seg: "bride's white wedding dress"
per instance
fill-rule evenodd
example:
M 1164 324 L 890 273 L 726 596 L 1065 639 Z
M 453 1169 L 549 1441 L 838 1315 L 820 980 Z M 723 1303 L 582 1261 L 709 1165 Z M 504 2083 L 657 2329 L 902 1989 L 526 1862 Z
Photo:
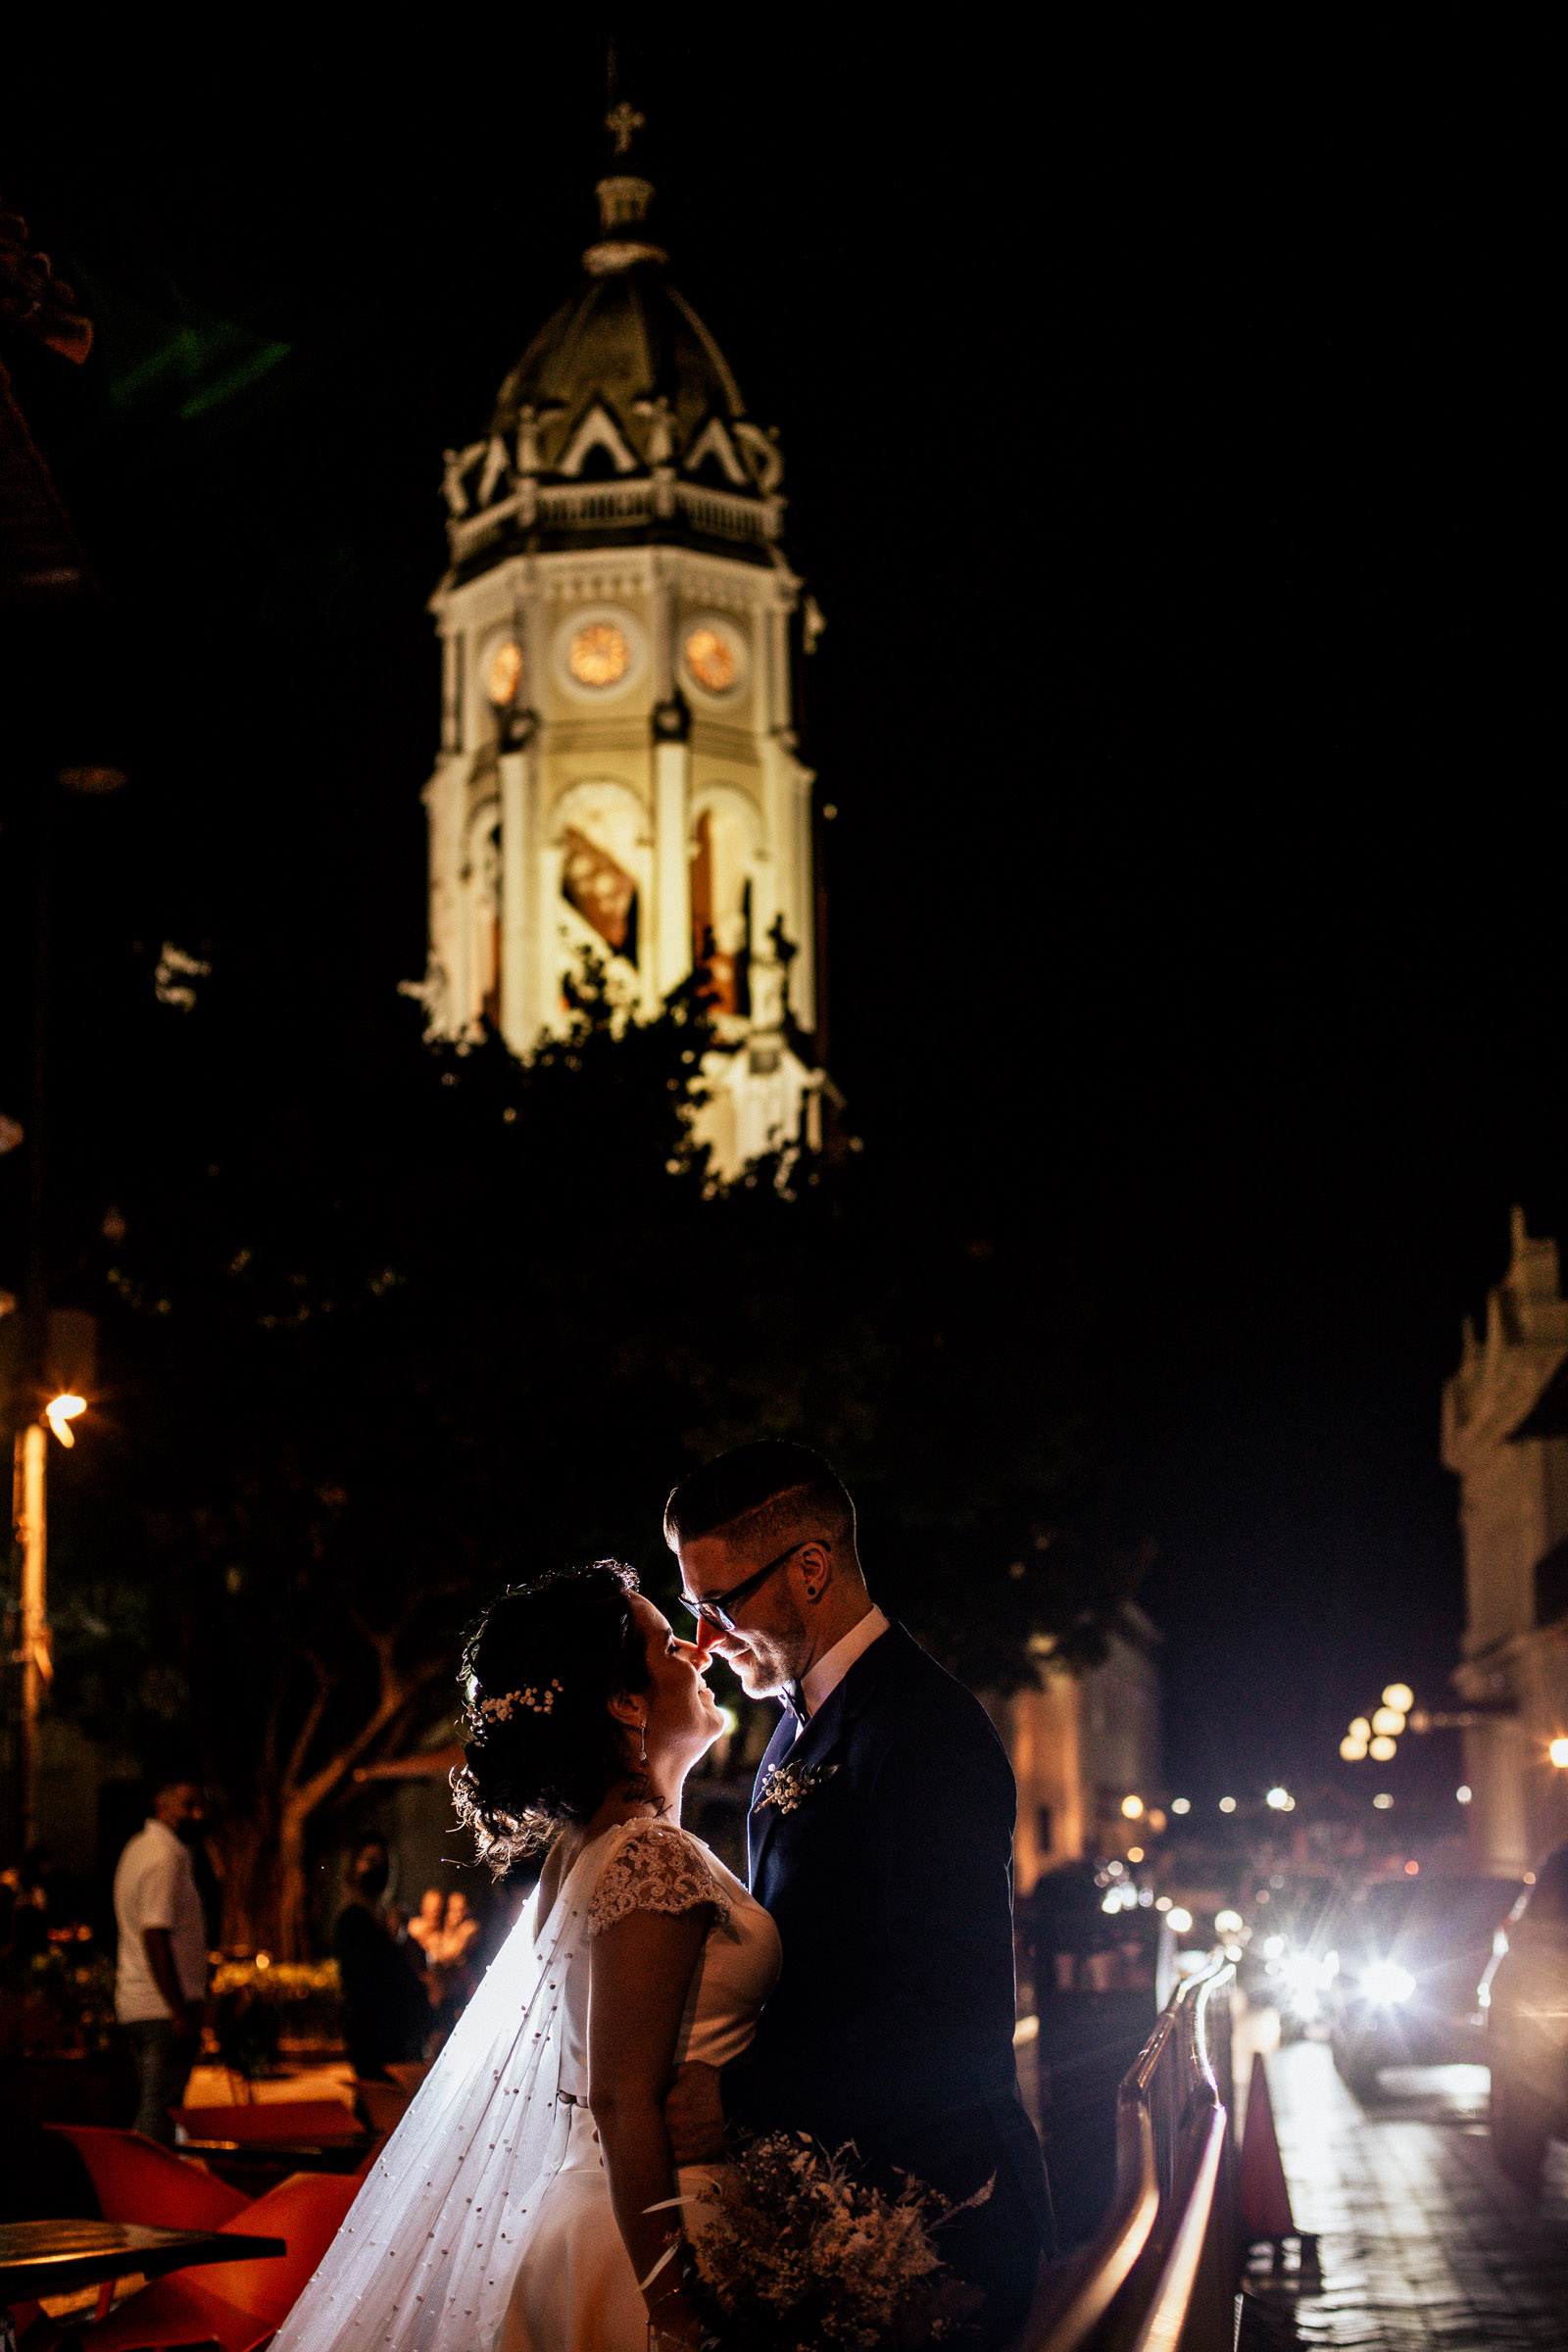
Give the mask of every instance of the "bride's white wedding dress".
M 537 1889 L 352 2207 L 343 2228 L 275 2340 L 280 2352 L 644 2352 L 647 2314 L 615 2225 L 588 2100 L 587 2030 L 593 1936 L 636 1907 L 675 1913 L 706 1903 L 714 1911 L 692 1983 L 674 2058 L 724 2066 L 750 2044 L 759 2011 L 779 1973 L 779 1937 L 767 1914 L 709 1848 L 674 1825 L 642 1820 L 611 1828 L 582 1850 L 542 1920 Z M 708 2175 L 696 2169 L 680 2174 L 681 2191 L 692 2196 Z M 702 2229 L 702 2205 L 690 2204 L 682 2217 L 689 2232 Z

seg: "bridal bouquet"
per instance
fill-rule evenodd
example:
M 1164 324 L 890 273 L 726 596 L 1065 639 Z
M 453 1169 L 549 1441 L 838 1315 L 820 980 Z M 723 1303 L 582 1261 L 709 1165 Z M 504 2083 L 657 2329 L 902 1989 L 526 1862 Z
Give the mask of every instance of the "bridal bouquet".
M 991 2183 L 957 2206 L 911 2178 L 893 2195 L 864 2184 L 844 2162 L 802 2133 L 778 2132 L 755 2140 L 724 2174 L 698 2193 L 708 2211 L 694 2250 L 699 2286 L 717 2316 L 717 2339 L 726 2352 L 873 2352 L 873 2347 L 925 2345 L 954 2333 L 980 2302 L 979 2291 L 950 2278 L 933 2243 L 933 2231 L 953 2214 L 987 2199 Z

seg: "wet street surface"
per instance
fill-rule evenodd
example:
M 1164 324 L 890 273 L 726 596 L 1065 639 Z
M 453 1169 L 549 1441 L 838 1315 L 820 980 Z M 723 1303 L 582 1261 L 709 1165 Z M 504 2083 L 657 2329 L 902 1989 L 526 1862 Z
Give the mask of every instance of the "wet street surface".
M 1488 2072 L 1478 2065 L 1388 2071 L 1382 2097 L 1365 2108 L 1341 2082 L 1326 2044 L 1303 2040 L 1275 2051 L 1266 2059 L 1279 2141 L 1297 2225 L 1320 2235 L 1321 2284 L 1303 2279 L 1298 2291 L 1259 2283 L 1256 2341 L 1284 2344 L 1297 2343 L 1379 2352 L 1468 2352 L 1469 2347 L 1568 2349 L 1568 2150 L 1554 2145 L 1540 2203 L 1529 2201 L 1496 2170 L 1487 2127 Z

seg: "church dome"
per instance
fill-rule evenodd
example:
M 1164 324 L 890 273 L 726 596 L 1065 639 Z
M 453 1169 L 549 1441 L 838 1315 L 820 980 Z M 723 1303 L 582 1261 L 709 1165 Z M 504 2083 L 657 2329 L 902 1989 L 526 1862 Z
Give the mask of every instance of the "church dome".
M 775 437 L 749 419 L 738 384 L 713 336 L 667 275 L 667 255 L 649 239 L 650 182 L 627 172 L 600 180 L 601 237 L 583 254 L 584 280 L 531 340 L 499 391 L 487 440 L 447 455 L 447 493 L 454 563 L 466 573 L 511 552 L 520 539 L 533 546 L 611 545 L 651 538 L 701 541 L 766 562 L 768 545 L 779 536 L 783 503 L 777 494 L 783 467 Z

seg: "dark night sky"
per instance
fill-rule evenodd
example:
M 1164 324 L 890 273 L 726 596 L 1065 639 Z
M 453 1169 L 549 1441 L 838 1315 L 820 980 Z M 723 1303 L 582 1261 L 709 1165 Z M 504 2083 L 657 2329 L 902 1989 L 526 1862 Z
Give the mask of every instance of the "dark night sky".
M 1162 1546 L 1147 1600 L 1168 1635 L 1172 1764 L 1197 1793 L 1315 1770 L 1349 1715 L 1396 1674 L 1439 1694 L 1460 1619 L 1452 1491 L 1436 1464 L 1438 1397 L 1464 1312 L 1501 1270 L 1510 1200 L 1565 1228 L 1560 784 L 1546 772 L 1539 506 L 1546 337 L 1534 240 L 1545 176 L 1522 91 L 1530 61 L 1488 51 L 1496 26 L 1444 8 L 1381 27 L 1347 13 L 1175 27 L 1164 13 L 1122 9 L 1086 33 L 998 31 L 996 45 L 896 50 L 844 17 L 626 43 L 676 279 L 723 342 L 756 413 L 784 430 L 794 555 L 830 624 L 809 671 L 809 754 L 841 813 L 830 834 L 834 1067 L 868 1145 L 959 1201 L 979 1232 L 1043 1237 L 1092 1277 L 1106 1365 L 1112 1523 Z M 400 56 L 79 55 L 14 84 L 0 189 L 92 291 L 100 349 L 80 379 L 42 360 L 18 374 L 110 598 L 109 699 L 134 783 L 81 851 L 97 956 L 165 933 L 244 963 L 294 1018 L 302 962 L 333 1021 L 422 964 L 422 813 L 437 697 L 425 597 L 441 566 L 439 451 L 481 430 L 495 384 L 575 271 L 600 156 L 602 31 L 510 23 L 431 34 Z M 199 379 L 146 368 L 182 320 L 204 355 Z M 255 382 L 202 407 L 203 390 L 256 362 Z

